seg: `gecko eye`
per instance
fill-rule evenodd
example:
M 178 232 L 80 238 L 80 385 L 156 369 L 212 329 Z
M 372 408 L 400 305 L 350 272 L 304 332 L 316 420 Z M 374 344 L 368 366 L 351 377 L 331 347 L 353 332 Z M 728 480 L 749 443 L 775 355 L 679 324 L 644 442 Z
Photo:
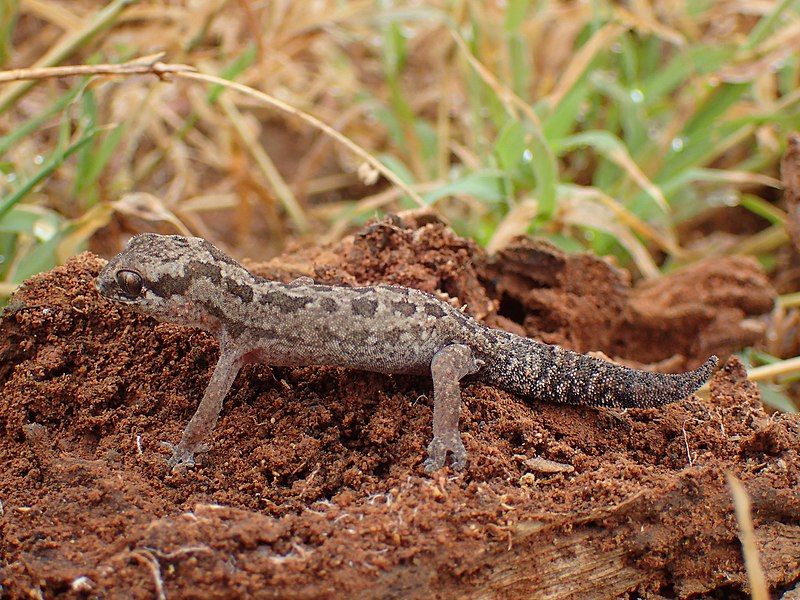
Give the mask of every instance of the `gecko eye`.
M 142 277 L 136 272 L 128 270 L 121 270 L 116 273 L 116 281 L 123 293 L 131 298 L 139 296 L 142 290 L 143 284 Z

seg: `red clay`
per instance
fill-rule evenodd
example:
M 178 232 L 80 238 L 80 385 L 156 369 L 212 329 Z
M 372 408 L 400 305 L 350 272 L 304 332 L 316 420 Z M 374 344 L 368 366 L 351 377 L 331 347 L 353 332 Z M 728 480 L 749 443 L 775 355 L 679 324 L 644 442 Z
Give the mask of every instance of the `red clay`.
M 792 415 L 766 415 L 755 387 L 734 358 L 714 378 L 709 399 L 692 398 L 660 409 L 612 411 L 543 404 L 530 406 L 508 394 L 480 384 L 466 385 L 461 425 L 469 455 L 466 472 L 425 475 L 421 466 L 431 427 L 430 380 L 322 368 L 278 369 L 245 367 L 228 398 L 210 449 L 195 469 L 168 473 L 160 440 L 176 441 L 202 394 L 217 356 L 216 343 L 206 334 L 139 318 L 99 298 L 92 285 L 102 260 L 85 253 L 32 280 L 17 295 L 0 323 L 0 586 L 0 597 L 152 597 L 160 590 L 170 598 L 250 596 L 292 597 L 615 597 L 632 590 L 679 598 L 697 594 L 744 594 L 747 585 L 725 471 L 740 477 L 752 498 L 758 546 L 772 591 L 787 589 L 800 579 L 800 420 Z M 629 363 L 673 370 L 696 366 L 712 352 L 726 356 L 759 338 L 758 317 L 769 311 L 775 294 L 754 261 L 730 258 L 700 264 L 649 285 L 631 287 L 627 274 L 589 255 L 569 255 L 524 239 L 492 260 L 439 222 L 382 220 L 333 248 L 308 250 L 251 268 L 262 274 L 287 280 L 305 273 L 327 282 L 394 283 L 442 292 L 487 323 L 584 351 L 595 350 Z M 541 473 L 532 457 L 572 464 L 573 472 Z

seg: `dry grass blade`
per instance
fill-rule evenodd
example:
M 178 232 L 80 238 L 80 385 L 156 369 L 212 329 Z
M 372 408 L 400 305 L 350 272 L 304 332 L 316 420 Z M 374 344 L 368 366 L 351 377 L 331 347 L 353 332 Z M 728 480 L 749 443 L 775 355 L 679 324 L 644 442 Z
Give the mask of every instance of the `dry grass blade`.
M 24 0 L 23 5 L 26 11 L 34 15 L 67 31 L 74 30 L 78 30 L 82 24 L 82 20 L 65 6 L 61 5 L 60 0 L 53 1 L 49 0 Z
M 779 376 L 795 373 L 800 371 L 800 357 L 796 357 L 786 360 L 754 368 L 748 371 L 748 379 L 755 381 L 769 380 Z
M 0 71 L 0 83 L 5 83 L 15 81 L 94 75 L 128 75 L 152 73 L 161 78 L 168 74 L 183 71 L 194 71 L 193 67 L 177 64 L 169 65 L 159 62 L 165 53 L 159 53 L 152 55 L 138 58 L 128 62 L 119 64 L 71 65 L 56 67 L 28 68 Z
M 800 357 L 795 357 L 789 359 L 749 369 L 747 373 L 748 379 L 752 381 L 768 381 L 780 376 L 788 375 L 792 375 L 800 372 Z M 710 382 L 707 381 L 704 385 L 699 388 L 696 393 L 701 396 L 707 397 L 710 389 Z M 781 303 L 782 306 L 792 306 L 792 303 Z
M 755 538 L 751 512 L 750 499 L 742 483 L 731 473 L 726 473 L 726 479 L 732 493 L 737 522 L 739 527 L 739 535 L 742 546 L 745 565 L 751 590 L 751 597 L 755 600 L 768 600 L 769 596 L 766 580 L 760 560 Z
M 500 222 L 495 230 L 494 234 L 487 245 L 486 250 L 489 254 L 493 254 L 508 245 L 511 240 L 515 237 L 526 233 L 537 213 L 539 208 L 538 202 L 531 198 L 525 198 L 516 206 L 510 210 Z
M 214 76 L 196 72 L 191 66 L 177 64 L 166 64 L 157 60 L 163 55 L 159 54 L 141 58 L 119 65 L 81 65 L 42 69 L 34 68 L 0 72 L 0 81 L 9 81 L 29 79 L 38 79 L 79 75 L 123 75 L 153 73 L 161 78 L 171 75 L 202 81 L 232 89 L 297 117 L 310 124 L 346 147 L 401 189 L 421 207 L 425 206 L 423 199 L 375 157 L 351 140 L 317 118 L 265 93 L 244 85 Z M 300 229 L 307 229 L 307 219 L 284 181 L 283 186 L 288 194 L 278 194 Z M 232 123 L 252 153 L 257 145 L 242 127 L 236 128 L 236 119 L 232 118 Z M 254 154 L 263 171 L 266 165 Z M 274 178 L 267 176 L 273 184 Z
M 91 18 L 87 20 L 85 27 L 72 33 L 68 33 L 43 56 L 37 62 L 35 68 L 51 67 L 58 64 L 97 33 L 110 25 L 128 5 L 134 4 L 137 0 L 114 0 L 98 12 Z M 4 112 L 14 101 L 24 94 L 34 85 L 35 81 L 20 81 L 15 85 L 9 87 L 0 96 L 0 113 Z
M 301 119 L 340 143 L 369 164 L 395 185 L 403 190 L 420 207 L 426 207 L 425 201 L 418 194 L 393 172 L 366 150 L 319 119 L 274 97 L 245 85 L 234 82 L 218 77 L 198 72 L 184 72 L 175 73 L 176 77 L 204 82 L 225 87 L 234 90 Z
M 246 126 L 242 115 L 231 100 L 223 96 L 218 100 L 221 107 L 229 119 L 244 145 L 255 161 L 262 173 L 269 183 L 297 228 L 301 232 L 307 231 L 309 227 L 309 222 L 302 208 L 270 157 L 255 137 L 251 129 Z
M 644 15 L 640 11 L 637 15 L 620 6 L 613 6 L 614 16 L 622 23 L 637 31 L 640 34 L 651 33 L 670 43 L 683 47 L 686 43 L 686 37 L 680 32 L 661 23 L 651 14 Z M 635 5 L 639 9 L 643 8 L 643 4 Z
M 347 229 L 350 224 L 350 220 L 354 215 L 359 216 L 375 212 L 384 207 L 398 200 L 403 194 L 403 190 L 396 188 L 389 188 L 371 196 L 363 198 L 357 202 L 349 214 L 333 222 L 326 233 L 320 239 L 321 244 L 328 244 L 338 240 Z M 420 193 L 426 193 L 435 190 L 446 183 L 438 180 L 433 181 L 414 185 L 415 192 Z
M 569 186 L 570 193 L 576 196 L 597 202 L 603 205 L 611 211 L 617 219 L 627 227 L 651 242 L 656 244 L 663 250 L 676 257 L 684 256 L 687 252 L 678 245 L 671 231 L 665 236 L 625 207 L 612 197 L 596 188 L 576 186 Z
M 164 585 L 158 561 L 148 549 L 137 549 L 128 553 L 128 555 L 147 567 L 150 570 L 155 588 L 155 595 L 158 600 L 168 600 L 164 589 Z
M 587 43 L 583 45 L 570 62 L 553 91 L 546 98 L 547 102 L 553 107 L 557 106 L 567 93 L 581 77 L 599 51 L 626 30 L 625 26 L 614 24 L 607 24 L 598 30 Z
M 800 292 L 795 292 L 793 293 L 786 294 L 778 297 L 778 303 L 780 307 L 787 308 L 792 308 L 800 306 Z
M 101 203 L 91 208 L 73 222 L 71 231 L 67 233 L 59 244 L 57 250 L 57 255 L 60 262 L 64 262 L 70 257 L 80 252 L 82 245 L 90 236 L 103 227 L 109 222 L 114 210 L 109 204 Z
M 587 229 L 601 231 L 612 235 L 628 252 L 644 277 L 651 279 L 658 278 L 660 272 L 652 257 L 638 239 L 620 223 L 615 214 L 602 204 L 589 200 L 587 196 L 573 195 L 566 194 L 560 200 L 557 218 L 565 223 Z
M 769 187 L 776 189 L 781 189 L 783 185 L 779 179 L 766 175 L 744 171 L 740 171 L 727 169 L 698 169 L 698 171 L 705 173 L 712 173 L 717 180 L 739 185 L 757 185 Z
M 770 254 L 787 239 L 777 225 L 787 219 L 770 208 L 777 197 L 760 186 L 775 186 L 774 167 L 800 101 L 795 60 L 800 22 L 789 0 L 714 5 L 697 10 L 678 4 L 668 11 L 652 0 L 629 3 L 467 3 L 355 0 L 305 3 L 216 0 L 169 3 L 135 0 L 20 0 L 0 15 L 0 55 L 9 67 L 37 67 L 0 73 L 2 99 L 25 80 L 81 76 L 62 103 L 51 100 L 66 91 L 62 81 L 43 82 L 1 116 L 6 142 L 3 189 L 15 189 L 52 145 L 54 115 L 70 122 L 120 123 L 119 133 L 101 136 L 27 194 L 23 202 L 45 203 L 70 222 L 98 202 L 112 202 L 131 189 L 154 195 L 194 234 L 207 234 L 241 254 L 280 252 L 291 237 L 308 241 L 320 231 L 327 240 L 375 214 L 436 201 L 438 190 L 455 184 L 453 195 L 435 208 L 465 234 L 495 250 L 516 232 L 579 234 L 577 244 L 598 253 L 615 253 L 626 268 L 635 254 L 639 268 L 656 276 L 650 258 L 663 249 L 680 263 L 737 252 L 756 254 L 771 269 Z M 677 229 L 714 204 L 717 189 L 774 225 L 754 235 L 716 239 L 700 231 L 690 250 L 679 247 Z M 356 171 L 368 166 L 395 184 L 369 187 Z M 262 130 L 280 150 L 265 146 L 254 123 L 266 106 L 271 113 Z M 571 204 L 559 215 L 557 198 L 566 185 L 576 187 Z M 205 85 L 155 82 L 148 74 L 204 81 Z M 156 51 L 165 48 L 176 65 L 160 64 L 161 57 L 130 58 Z M 595 216 L 607 235 L 592 235 Z M 743 47 L 732 47 L 730 39 L 747 40 Z M 195 65 L 203 72 L 190 76 L 187 65 Z M 530 198 L 539 204 L 535 219 Z
M 190 230 L 181 222 L 179 218 L 166 207 L 161 199 L 153 195 L 142 192 L 131 192 L 111 204 L 114 210 L 119 213 L 153 223 L 165 222 L 171 224 L 181 235 L 192 236 Z
M 644 173 L 627 152 L 617 149 L 611 153 L 610 158 L 626 171 L 637 184 L 656 201 L 659 206 L 665 213 L 669 212 L 668 204 L 660 188 L 653 183 Z
M 789 235 L 784 224 L 778 224 L 767 228 L 741 241 L 730 249 L 730 253 L 742 255 L 751 255 L 756 256 L 768 252 L 774 251 L 781 246 L 789 242 Z
M 519 109 L 531 123 L 538 127 L 541 126 L 540 120 L 534 111 L 531 106 L 495 77 L 488 68 L 483 65 L 472 53 L 461 35 L 451 29 L 450 32 L 455 40 L 459 50 L 463 53 L 467 60 L 481 78 L 495 93 L 502 102 L 506 111 L 513 116 L 514 112 L 511 107 L 512 105 Z

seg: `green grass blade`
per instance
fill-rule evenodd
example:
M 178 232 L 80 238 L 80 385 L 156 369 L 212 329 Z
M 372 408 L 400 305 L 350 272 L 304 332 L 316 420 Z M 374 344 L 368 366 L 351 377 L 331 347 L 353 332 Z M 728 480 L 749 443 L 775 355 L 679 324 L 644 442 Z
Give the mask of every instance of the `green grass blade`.
M 16 233 L 0 232 L 0 255 L 7 257 L 14 257 L 16 253 L 16 249 L 18 237 Z M 0 284 L 6 280 L 9 271 L 13 264 L 13 260 L 3 260 L 0 264 Z M 8 295 L 0 288 L 0 314 L 2 314 L 2 297 Z
M 694 66 L 691 61 L 687 61 L 685 56 L 681 54 L 672 59 L 667 65 L 659 69 L 642 83 L 641 88 L 644 102 L 646 106 L 651 106 L 655 105 L 688 80 L 694 70 Z
M 55 152 L 42 166 L 38 171 L 16 190 L 7 197 L 0 201 L 0 219 L 4 217 L 10 210 L 26 196 L 40 183 L 52 174 L 67 158 L 87 145 L 101 129 L 96 128 L 91 130 L 84 132 L 79 139 L 62 151 Z
M 38 129 L 49 119 L 54 115 L 61 112 L 83 92 L 88 84 L 89 80 L 87 78 L 60 97 L 41 113 L 31 118 L 12 132 L 0 138 L 0 156 L 3 156 L 12 147 L 25 137 L 29 135 Z
M 492 203 L 498 203 L 505 199 L 503 172 L 495 169 L 485 169 L 468 173 L 459 178 L 423 195 L 426 205 L 433 205 L 440 199 L 450 196 L 466 195 Z
M 383 154 L 378 157 L 381 162 L 405 183 L 410 185 L 415 183 L 415 179 L 409 168 L 405 165 L 401 159 L 393 155 L 387 154 Z
M 12 207 L 0 220 L 0 232 L 17 234 L 23 233 L 44 242 L 57 232 L 63 219 L 59 214 L 54 211 L 42 207 L 22 204 Z
M 530 164 L 536 177 L 536 197 L 540 207 L 539 216 L 544 219 L 551 219 L 557 204 L 557 187 L 559 180 L 559 173 L 556 158 L 542 131 L 530 123 L 530 145 L 531 157 Z
M 250 43 L 245 50 L 220 72 L 220 77 L 226 79 L 231 80 L 235 79 L 254 63 L 257 57 L 257 48 L 255 44 Z M 207 93 L 208 103 L 214 105 L 225 88 L 219 84 L 211 87 Z
M 664 166 L 655 179 L 669 197 L 671 192 L 666 190 L 674 186 L 674 180 L 684 176 L 686 170 L 692 167 L 708 165 L 716 158 L 728 150 L 732 144 L 740 141 L 752 132 L 755 125 L 761 121 L 760 117 L 749 117 L 732 121 L 728 121 L 706 130 L 697 132 L 689 137 L 679 137 L 681 144 L 679 150 L 673 150 L 667 154 Z
M 523 159 L 526 148 L 525 133 L 524 129 L 520 122 L 512 119 L 511 118 L 501 130 L 495 142 L 494 148 L 494 152 L 502 169 L 507 172 L 513 171 Z
M 11 52 L 12 42 L 12 35 L 19 13 L 19 0 L 4 0 L 0 5 L 0 65 L 5 65 Z
M 417 178 L 423 180 L 428 178 L 429 174 L 428 164 L 424 159 L 424 147 L 418 135 L 418 118 L 404 92 L 401 76 L 407 60 L 408 51 L 406 41 L 399 22 L 394 21 L 385 26 L 383 32 L 383 65 L 384 73 L 389 90 L 389 101 L 394 115 L 398 122 L 400 135 L 399 144 L 405 152 L 405 158 L 412 168 Z
M 120 14 L 127 6 L 136 2 L 138 0 L 113 0 L 86 20 L 86 27 L 70 35 L 61 42 L 54 46 L 37 62 L 36 66 L 45 67 L 57 65 L 78 48 L 85 44 L 98 33 L 111 26 Z M 6 86 L 0 94 L 0 113 L 4 112 L 15 103 L 17 99 L 25 95 L 38 81 L 20 81 Z
M 521 32 L 521 28 L 531 4 L 530 0 L 509 0 L 506 6 L 504 23 L 509 65 L 512 81 L 512 88 L 517 96 L 524 99 L 528 99 L 528 93 L 531 77 L 531 68 L 525 40 Z
M 795 0 L 781 0 L 775 4 L 772 11 L 760 19 L 754 28 L 752 29 L 744 46 L 745 50 L 752 50 L 762 42 L 770 33 L 785 10 L 795 3 Z
M 710 96 L 700 109 L 696 111 L 694 115 L 684 128 L 683 135 L 690 136 L 699 131 L 703 131 L 711 129 L 728 110 L 741 99 L 750 89 L 749 84 L 723 84 L 715 93 Z
M 114 154 L 123 137 L 126 128 L 125 124 L 117 124 L 109 129 L 99 142 L 98 144 L 86 146 L 91 149 L 90 160 L 83 174 L 84 179 L 80 183 L 80 193 L 86 194 L 90 190 L 89 198 L 82 203 L 88 207 L 93 206 L 97 200 L 97 194 L 96 185 L 103 171 Z
M 740 197 L 740 205 L 751 212 L 760 216 L 774 225 L 784 225 L 786 221 L 786 214 L 775 206 L 762 198 L 749 193 L 743 193 Z
M 75 178 L 73 184 L 73 196 L 78 197 L 85 191 L 88 186 L 87 179 L 87 173 L 92 167 L 93 153 L 92 148 L 92 144 L 87 144 L 76 153 L 76 167 Z M 84 94 L 81 104 L 81 110 L 79 121 L 86 130 L 94 129 L 97 125 L 98 119 L 98 107 L 94 92 L 90 89 Z
M 542 130 L 546 140 L 558 140 L 573 131 L 589 95 L 591 88 L 588 78 L 584 77 L 571 88 L 552 112 L 548 113 L 549 107 L 543 103 L 538 103 L 536 109 L 542 121 Z
M 10 273 L 12 282 L 19 283 L 36 274 L 50 269 L 58 264 L 56 252 L 62 238 L 61 234 L 57 234 L 45 242 L 36 245 L 23 255 L 16 257 L 13 267 Z
M 630 176 L 656 203 L 665 214 L 669 211 L 664 195 L 660 189 L 643 174 L 630 155 L 623 142 L 609 131 L 590 130 L 554 142 L 553 147 L 555 152 L 561 155 L 583 146 L 589 146 L 627 172 Z
M 788 396 L 782 393 L 777 387 L 758 382 L 758 386 L 762 402 L 766 405 L 779 411 L 789 414 L 797 413 L 798 409 Z

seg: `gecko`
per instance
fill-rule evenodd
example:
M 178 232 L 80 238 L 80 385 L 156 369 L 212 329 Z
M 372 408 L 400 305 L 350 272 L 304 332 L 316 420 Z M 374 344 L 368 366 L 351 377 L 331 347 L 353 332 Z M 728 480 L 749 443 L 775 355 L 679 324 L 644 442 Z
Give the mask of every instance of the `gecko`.
M 167 463 L 170 468 L 194 465 L 194 454 L 204 450 L 219 417 L 223 402 L 243 364 L 257 362 L 280 367 L 327 365 L 382 373 L 430 376 L 433 384 L 433 425 L 423 469 L 430 473 L 445 466 L 449 454 L 453 470 L 463 470 L 468 456 L 459 431 L 462 379 L 468 376 L 526 399 L 599 407 L 655 407 L 687 397 L 707 380 L 718 361 L 713 355 L 697 369 L 674 375 L 638 370 L 487 326 L 435 296 L 416 289 L 392 285 L 354 287 L 318 284 L 308 276 L 286 283 L 259 278 L 209 242 L 201 238 L 145 233 L 131 238 L 124 249 L 103 267 L 94 284 L 102 296 L 160 321 L 206 330 L 216 338 L 221 353 L 201 400 Z

